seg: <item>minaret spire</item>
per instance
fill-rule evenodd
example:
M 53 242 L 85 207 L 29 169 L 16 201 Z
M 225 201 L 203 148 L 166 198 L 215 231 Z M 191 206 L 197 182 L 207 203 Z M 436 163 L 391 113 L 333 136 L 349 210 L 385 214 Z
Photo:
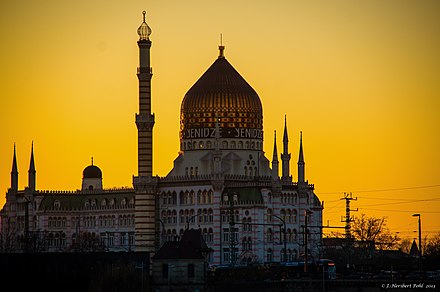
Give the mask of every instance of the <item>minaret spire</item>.
M 12 164 L 11 179 L 11 188 L 13 191 L 17 191 L 18 189 L 18 170 L 16 156 L 16 146 L 14 142 L 13 162 Z
M 276 134 L 276 129 L 274 132 L 274 146 L 273 150 L 272 169 L 272 179 L 277 180 L 279 179 L 279 163 L 278 159 L 277 146 L 276 141 L 277 143 Z
M 290 161 L 291 155 L 288 150 L 288 140 L 287 123 L 287 119 L 285 115 L 284 133 L 283 138 L 283 153 L 281 154 L 282 166 L 282 181 L 286 183 L 290 183 L 292 181 L 292 177 L 290 175 Z
M 32 142 L 31 149 L 31 153 L 30 164 L 28 174 L 28 188 L 35 190 L 36 186 L 36 172 L 34 158 L 34 153 L 33 140 Z
M 300 145 L 298 163 L 298 182 L 300 183 L 304 183 L 305 181 L 305 166 L 303 150 L 302 137 L 302 130 L 300 133 Z

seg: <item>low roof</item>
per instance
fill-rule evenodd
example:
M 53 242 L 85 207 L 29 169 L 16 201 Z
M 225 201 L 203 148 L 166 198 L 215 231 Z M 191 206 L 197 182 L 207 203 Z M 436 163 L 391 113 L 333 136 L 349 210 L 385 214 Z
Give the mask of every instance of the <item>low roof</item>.
M 191 230 L 185 230 L 185 231 L 180 241 L 168 241 L 164 243 L 164 244 L 153 257 L 153 259 L 205 259 L 203 253 L 212 251 L 206 244 L 203 238 L 200 230 L 189 229 Z

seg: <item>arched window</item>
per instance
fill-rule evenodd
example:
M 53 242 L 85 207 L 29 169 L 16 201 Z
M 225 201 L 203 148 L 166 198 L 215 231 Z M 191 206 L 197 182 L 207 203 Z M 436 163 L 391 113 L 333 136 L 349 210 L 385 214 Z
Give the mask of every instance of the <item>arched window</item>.
M 184 204 L 184 194 L 182 190 L 179 194 L 179 204 L 182 205 Z
M 213 194 L 212 190 L 210 190 L 208 191 L 208 195 L 207 199 L 208 197 L 207 203 L 209 204 L 213 203 Z
M 209 221 L 207 211 L 206 209 L 203 209 L 203 221 L 206 223 Z
M 197 192 L 197 204 L 202 204 L 202 194 L 200 190 Z
M 201 209 L 198 209 L 197 214 L 197 218 L 199 223 L 203 223 L 202 209 L 201 211 Z
M 176 192 L 173 192 L 172 195 L 172 204 L 176 205 L 177 203 L 177 196 Z
M 209 228 L 208 233 L 208 242 L 212 242 L 213 240 L 213 229 L 211 228 Z
M 188 202 L 192 205 L 194 205 L 195 199 L 195 192 L 193 191 L 191 191 L 189 195 L 190 202 Z
M 181 224 L 186 223 L 185 220 L 184 212 L 185 211 L 181 210 L 179 212 L 179 221 Z
M 177 223 L 177 212 L 178 211 L 174 210 L 172 212 L 173 223 Z
M 206 190 L 204 190 L 201 196 L 202 196 L 201 198 L 201 202 L 202 204 L 206 204 L 208 199 L 207 197 L 207 193 Z

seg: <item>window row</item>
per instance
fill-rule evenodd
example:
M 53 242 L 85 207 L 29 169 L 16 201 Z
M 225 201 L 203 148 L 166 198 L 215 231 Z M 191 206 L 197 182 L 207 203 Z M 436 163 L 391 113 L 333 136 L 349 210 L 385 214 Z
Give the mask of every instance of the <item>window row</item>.
M 209 204 L 213 203 L 213 193 L 210 189 L 209 191 L 205 190 L 199 190 L 196 195 L 195 191 L 184 191 L 186 192 L 181 191 L 179 194 L 179 205 L 194 205 L 196 201 L 198 205 Z M 162 205 L 177 205 L 177 192 L 165 192 L 161 194 L 161 201 Z
M 192 224 L 213 223 L 213 209 L 198 209 L 196 214 L 194 209 L 189 210 L 189 209 L 179 210 L 179 217 L 177 217 L 177 210 L 163 210 L 161 213 L 161 220 L 163 224 L 174 224 L 178 223 L 177 218 L 180 224 Z
M 220 148 L 223 149 L 236 149 L 234 150 L 241 149 L 262 150 L 262 142 L 256 141 L 251 141 L 253 142 L 248 141 L 242 142 L 244 141 L 233 141 L 235 140 L 229 141 L 223 140 L 220 144 Z M 184 148 L 181 150 L 207 149 L 214 149 L 215 145 L 215 143 L 214 142 L 209 140 L 205 142 L 206 141 L 200 140 L 202 141 L 192 141 L 184 142 L 180 145 Z
M 97 221 L 95 216 L 73 217 L 71 218 L 73 228 L 81 227 L 92 228 L 97 226 L 104 227 L 114 227 L 117 225 L 121 227 L 126 226 L 134 226 L 135 222 L 135 215 L 119 215 L 117 219 L 115 215 L 105 215 L 103 216 L 99 216 Z M 82 220 L 82 225 L 78 227 L 78 225 Z
M 134 205 L 134 198 L 121 198 L 118 204 L 116 198 L 113 198 L 109 199 L 105 198 L 101 200 L 100 199 L 99 204 L 97 199 L 87 199 L 84 203 L 84 207 L 87 209 L 101 209 L 116 208 L 120 208 L 133 207 Z M 59 201 L 55 201 L 54 203 L 60 204 Z M 59 205 L 58 208 L 60 207 Z
M 284 209 L 280 210 L 280 217 L 274 214 L 273 213 L 272 209 L 267 209 L 266 214 L 266 221 L 268 222 L 272 222 L 277 221 L 281 223 L 297 223 L 297 212 L 295 209 L 289 210 L 291 209 Z
M 66 227 L 67 218 L 65 217 L 49 217 L 48 220 L 48 227 L 49 229 L 54 228 L 61 228 Z

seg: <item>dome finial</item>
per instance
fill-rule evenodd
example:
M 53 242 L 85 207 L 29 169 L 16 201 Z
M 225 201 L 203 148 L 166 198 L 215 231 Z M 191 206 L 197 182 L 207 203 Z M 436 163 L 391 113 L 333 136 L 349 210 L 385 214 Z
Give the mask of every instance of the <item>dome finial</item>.
M 93 157 L 91 157 L 91 165 L 93 165 Z
M 144 41 L 149 40 L 149 36 L 150 36 L 152 32 L 151 28 L 147 25 L 146 20 L 146 11 L 143 11 L 143 21 L 139 28 L 138 28 L 137 32 L 140 38 L 139 37 L 139 41 Z
M 225 46 L 223 46 L 222 41 L 222 33 L 220 34 L 220 38 L 219 53 L 219 58 L 224 58 L 224 52 Z

